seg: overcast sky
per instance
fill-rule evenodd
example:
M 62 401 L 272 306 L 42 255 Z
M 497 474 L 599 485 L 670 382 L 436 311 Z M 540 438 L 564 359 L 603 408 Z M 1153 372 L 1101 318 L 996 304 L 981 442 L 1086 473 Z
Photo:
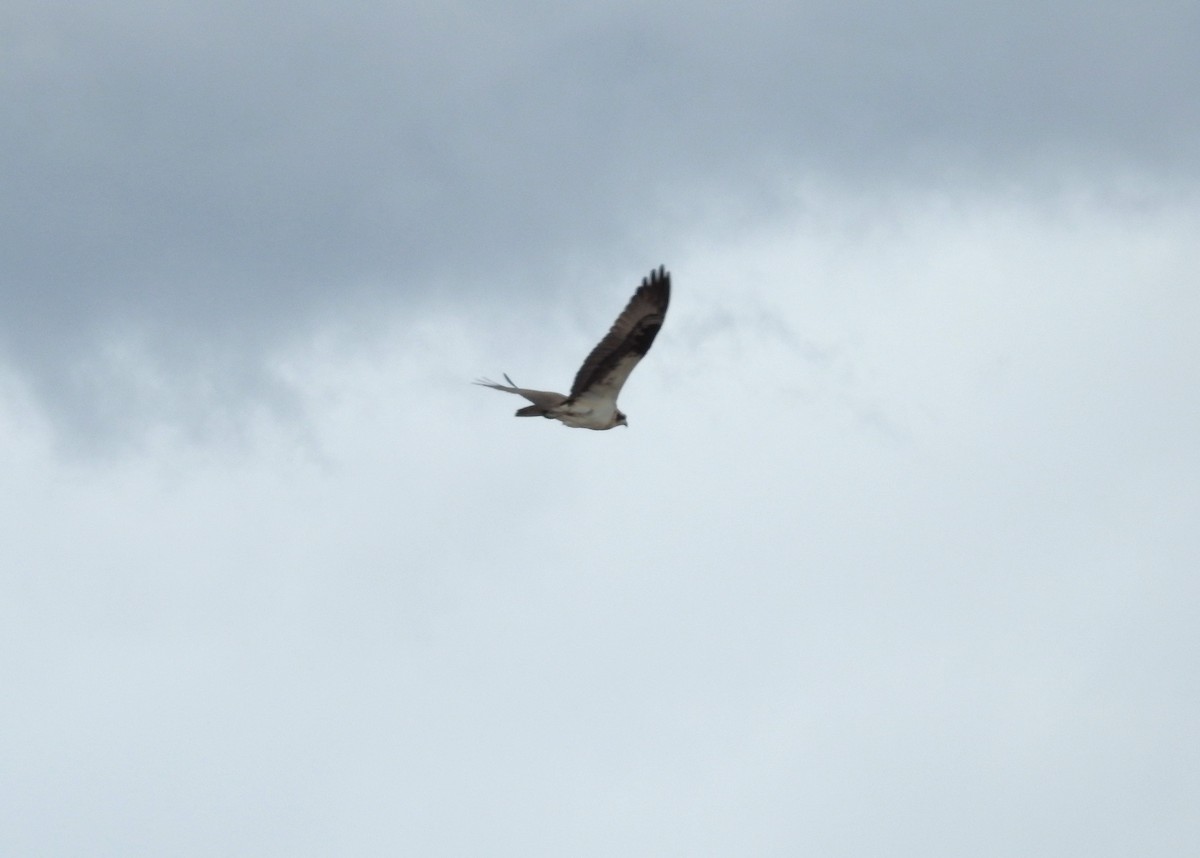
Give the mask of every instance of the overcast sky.
M 0 852 L 6 855 L 1017 856 L 1187 856 L 1200 840 L 1200 582 L 1200 51 L 1200 7 L 1193 2 L 1107 3 L 380 3 L 9 2 L 0 11 L 0 743 Z M 645 273 L 662 263 L 673 272 L 673 302 L 661 335 L 621 396 L 630 428 L 597 433 L 511 416 L 519 401 L 468 382 L 506 372 L 526 386 L 563 390 Z

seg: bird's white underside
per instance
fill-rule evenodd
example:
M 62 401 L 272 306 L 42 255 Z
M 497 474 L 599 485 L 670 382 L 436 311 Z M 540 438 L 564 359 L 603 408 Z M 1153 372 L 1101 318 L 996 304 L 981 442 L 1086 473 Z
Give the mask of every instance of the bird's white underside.
M 600 397 L 585 395 L 550 411 L 550 415 L 570 427 L 596 429 L 607 428 L 613 425 L 617 412 L 614 400 L 610 397 Z

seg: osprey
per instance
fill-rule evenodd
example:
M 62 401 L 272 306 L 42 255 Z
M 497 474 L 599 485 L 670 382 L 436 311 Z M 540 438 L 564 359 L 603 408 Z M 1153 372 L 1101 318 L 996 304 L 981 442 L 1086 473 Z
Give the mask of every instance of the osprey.
M 604 430 L 627 425 L 626 415 L 617 408 L 616 402 L 619 392 L 634 368 L 650 348 L 663 323 L 670 298 L 670 274 L 661 266 L 645 278 L 607 334 L 588 356 L 576 375 L 569 395 L 552 392 L 519 388 L 505 373 L 506 385 L 480 378 L 476 384 L 522 396 L 534 404 L 516 410 L 516 416 L 539 416 L 560 421 L 569 427 Z

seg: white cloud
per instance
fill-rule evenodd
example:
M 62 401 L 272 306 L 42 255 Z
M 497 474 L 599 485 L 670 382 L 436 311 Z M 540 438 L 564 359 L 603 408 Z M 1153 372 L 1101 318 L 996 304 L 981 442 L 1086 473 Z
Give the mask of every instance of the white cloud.
M 791 216 L 732 235 L 697 231 L 663 253 L 677 283 L 668 325 L 621 400 L 632 428 L 596 434 L 510 417 L 513 401 L 465 383 L 477 374 L 508 370 L 530 384 L 562 385 L 643 271 L 553 303 L 507 294 L 499 318 L 488 304 L 380 318 L 358 335 L 345 327 L 274 353 L 270 371 L 295 394 L 297 421 L 266 413 L 246 422 L 237 444 L 199 443 L 164 428 L 133 454 L 95 462 L 59 459 L 33 409 L 5 400 L 1 542 L 0 677 L 10 701 L 0 716 L 0 842 L 6 851 L 353 854 L 630 854 L 830 851 L 933 855 L 1061 851 L 1069 844 L 1099 855 L 1170 851 L 1194 838 L 1193 671 L 1197 493 L 1194 250 L 1195 204 L 1179 200 L 1132 208 L 1108 198 L 914 195 L 882 198 L 806 191 Z

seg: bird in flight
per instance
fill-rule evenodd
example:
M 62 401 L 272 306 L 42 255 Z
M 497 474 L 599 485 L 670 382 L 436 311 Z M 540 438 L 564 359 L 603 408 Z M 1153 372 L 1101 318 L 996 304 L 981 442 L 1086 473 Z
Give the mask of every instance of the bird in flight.
M 616 401 L 622 387 L 635 367 L 650 348 L 663 323 L 670 298 L 670 274 L 661 266 L 645 278 L 607 334 L 587 357 L 576 375 L 569 395 L 552 392 L 519 388 L 505 373 L 506 385 L 481 378 L 476 384 L 520 395 L 534 404 L 516 410 L 516 417 L 539 416 L 560 421 L 568 427 L 601 430 L 628 425 L 626 415 L 618 409 Z

